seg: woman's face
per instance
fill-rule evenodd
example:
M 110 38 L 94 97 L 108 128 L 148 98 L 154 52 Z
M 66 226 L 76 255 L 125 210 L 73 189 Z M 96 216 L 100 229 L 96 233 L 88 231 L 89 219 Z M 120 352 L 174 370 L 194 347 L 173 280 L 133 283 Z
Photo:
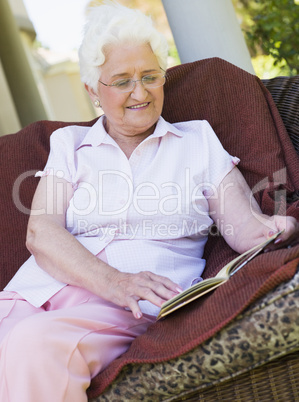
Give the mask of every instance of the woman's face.
M 164 97 L 163 86 L 157 88 L 145 89 L 140 81 L 138 81 L 131 92 L 121 92 L 117 88 L 108 86 L 98 83 L 97 94 L 87 87 L 92 100 L 99 99 L 103 110 L 107 118 L 106 125 L 106 129 L 111 136 L 115 138 L 139 136 L 144 138 L 152 133 L 156 123 L 161 114 L 163 105 Z M 122 78 L 132 78 L 133 80 L 141 80 L 143 76 L 162 72 L 159 66 L 157 59 L 149 45 L 145 44 L 143 45 L 116 45 L 109 48 L 105 62 L 101 67 L 101 74 L 99 78 L 104 84 L 110 84 L 116 80 Z

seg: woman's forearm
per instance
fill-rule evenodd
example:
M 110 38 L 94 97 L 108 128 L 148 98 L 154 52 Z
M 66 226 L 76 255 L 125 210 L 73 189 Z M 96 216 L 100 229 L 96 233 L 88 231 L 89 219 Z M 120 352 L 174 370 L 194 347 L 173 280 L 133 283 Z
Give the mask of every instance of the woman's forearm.
M 294 218 L 283 216 L 269 216 L 262 213 L 245 180 L 237 168 L 234 168 L 223 180 L 219 187 L 218 196 L 209 200 L 211 215 L 215 222 L 221 222 L 220 230 L 226 241 L 235 251 L 242 253 L 256 245 L 264 241 L 274 233 L 284 229 L 285 232 L 280 237 L 281 242 L 285 242 L 288 238 L 292 239 L 296 234 L 298 230 L 298 224 Z
M 26 245 L 28 249 L 34 256 L 39 266 L 56 279 L 62 282 L 76 286 L 83 287 L 99 295 L 104 295 L 105 286 L 106 280 L 109 280 L 109 276 L 116 270 L 104 262 L 99 259 L 90 252 L 72 235 L 63 227 L 47 216 L 37 218 L 31 217 L 29 221 L 27 235 Z
M 74 192 L 72 184 L 63 179 L 58 178 L 54 176 L 45 176 L 41 178 L 32 201 L 31 213 L 28 224 L 26 244 L 28 249 L 34 256 L 39 266 L 56 279 L 62 282 L 73 285 L 83 287 L 99 295 L 104 294 L 104 285 L 106 276 L 107 276 L 116 270 L 97 258 L 78 242 L 76 238 L 69 233 L 65 228 L 66 222 L 65 218 L 67 209 Z

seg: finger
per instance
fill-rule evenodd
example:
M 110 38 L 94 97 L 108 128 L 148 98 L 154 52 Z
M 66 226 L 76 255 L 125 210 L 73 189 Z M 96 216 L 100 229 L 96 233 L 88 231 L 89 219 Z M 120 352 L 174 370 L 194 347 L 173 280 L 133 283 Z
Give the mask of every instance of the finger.
M 136 319 L 141 319 L 143 315 L 138 303 L 138 299 L 136 298 L 131 297 L 128 301 L 128 306 L 127 306 L 131 311 L 133 315 Z
M 141 319 L 143 315 L 139 307 L 133 308 L 135 307 L 131 308 L 130 308 L 134 317 L 137 319 Z M 138 302 L 137 305 L 138 307 Z
M 166 300 L 157 295 L 155 292 L 148 288 L 140 288 L 140 298 L 137 299 L 137 297 L 132 297 L 128 298 L 127 303 L 126 302 L 128 308 L 132 311 L 132 313 L 136 319 L 140 319 L 143 315 L 139 305 L 138 302 L 140 300 L 146 300 L 160 308 L 162 305 Z
M 170 280 L 168 278 L 157 275 L 150 272 L 146 272 L 142 274 L 145 275 L 147 279 L 142 283 L 139 282 L 141 293 L 138 294 L 143 298 L 150 301 L 155 304 L 160 306 L 162 304 L 166 301 L 172 298 L 182 292 L 182 289 L 178 285 L 174 283 Z M 144 288 L 141 290 L 142 286 Z
M 157 282 L 162 284 L 167 288 L 176 293 L 181 293 L 183 290 L 180 286 L 168 278 L 166 277 L 155 274 L 149 271 L 147 274 L 152 281 Z
M 163 285 L 156 282 L 151 282 L 151 286 L 142 286 L 138 288 L 138 294 L 140 298 L 140 300 L 144 300 L 148 301 L 158 307 L 161 307 L 165 302 L 178 294 L 179 293 L 175 293 L 170 290 L 165 288 Z
M 284 217 L 278 216 L 277 219 L 277 226 L 279 230 L 281 230 L 285 229 L 282 234 L 277 237 L 273 243 L 273 244 L 269 245 L 269 250 L 273 250 L 286 247 L 287 246 L 292 246 L 298 244 L 299 240 L 299 225 L 294 217 Z
M 293 241 L 299 234 L 299 225 L 295 218 L 291 217 L 277 217 L 277 227 L 280 231 L 284 229 L 283 233 L 275 240 L 275 244 L 282 243 L 280 244 L 285 244 Z
M 167 295 L 165 296 L 162 295 L 163 291 L 161 292 L 156 289 L 145 288 L 141 288 L 140 290 L 141 300 L 146 300 L 155 305 L 158 307 L 161 307 L 163 303 L 174 296 L 174 295 L 170 290 L 166 291 L 171 293 L 163 293 Z

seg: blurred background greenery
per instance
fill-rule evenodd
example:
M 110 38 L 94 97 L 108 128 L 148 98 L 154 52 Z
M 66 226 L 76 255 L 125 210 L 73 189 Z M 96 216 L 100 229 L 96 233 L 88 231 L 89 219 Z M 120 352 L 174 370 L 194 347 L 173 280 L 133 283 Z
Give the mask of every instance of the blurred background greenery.
M 299 72 L 299 0 L 232 0 L 252 59 L 253 66 L 257 75 L 262 78 L 271 78 L 280 75 L 297 75 Z

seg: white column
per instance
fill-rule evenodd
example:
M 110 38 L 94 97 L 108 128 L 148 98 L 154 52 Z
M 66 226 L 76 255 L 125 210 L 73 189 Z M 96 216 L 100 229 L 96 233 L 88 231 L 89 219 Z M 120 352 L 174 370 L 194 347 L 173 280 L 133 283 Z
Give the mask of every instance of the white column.
M 254 72 L 246 43 L 237 19 L 233 5 L 231 0 L 162 0 L 182 64 L 183 63 L 214 57 L 219 57 L 253 74 Z

